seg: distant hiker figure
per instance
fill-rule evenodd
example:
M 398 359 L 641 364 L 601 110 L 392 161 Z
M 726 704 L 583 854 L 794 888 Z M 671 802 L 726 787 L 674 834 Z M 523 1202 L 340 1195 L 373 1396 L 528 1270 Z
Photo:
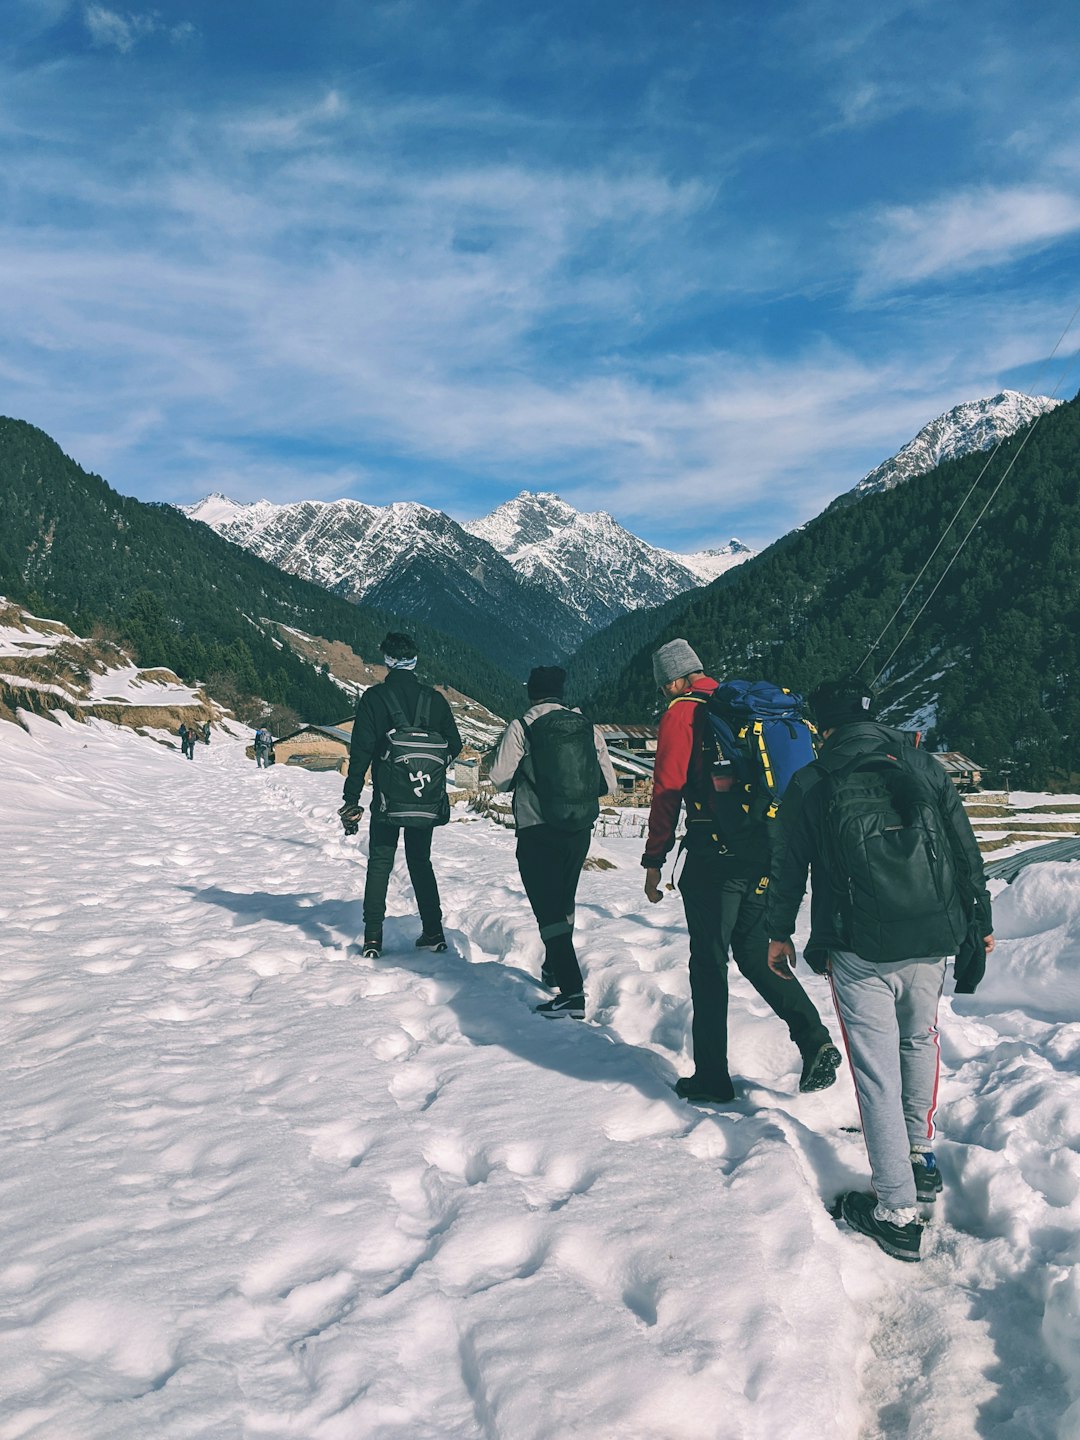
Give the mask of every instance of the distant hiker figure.
M 410 636 L 394 631 L 380 643 L 388 672 L 385 681 L 362 692 L 352 732 L 349 766 L 339 815 L 346 834 L 356 834 L 363 811 L 358 802 L 370 767 L 372 791 L 368 863 L 364 894 L 364 955 L 376 959 L 382 951 L 387 890 L 400 834 L 403 829 L 406 861 L 423 927 L 415 946 L 435 951 L 446 950 L 439 893 L 430 857 L 433 829 L 450 820 L 445 768 L 463 747 L 449 704 L 441 693 L 417 681 L 417 647 Z
M 181 742 L 182 754 L 187 758 L 193 760 L 196 740 L 196 731 L 193 725 L 189 726 L 182 721 L 178 731 Z
M 743 796 L 728 773 L 713 774 L 715 753 L 704 709 L 719 683 L 703 673 L 701 661 L 685 639 L 675 639 L 653 654 L 654 679 L 669 703 L 659 725 L 647 843 L 641 863 L 645 870 L 645 893 L 652 904 L 663 898 L 660 886 L 663 863 L 675 843 L 680 811 L 685 804 L 687 824 L 682 846 L 686 858 L 678 881 L 689 931 L 694 1074 L 678 1079 L 675 1093 L 692 1103 L 727 1103 L 737 1096 L 729 1073 L 727 1039 L 729 953 L 744 976 L 785 1024 L 802 1057 L 800 1091 L 820 1090 L 832 1084 L 841 1058 L 812 1001 L 797 982 L 780 980 L 769 968 L 763 879 L 770 865 L 765 821 L 751 818 L 743 808 Z
M 256 730 L 254 740 L 254 754 L 258 768 L 262 768 L 268 765 L 273 743 L 270 731 L 263 726 Z
M 490 766 L 490 779 L 500 791 L 513 791 L 513 810 L 517 833 L 516 862 L 546 950 L 540 978 L 558 992 L 555 998 L 538 1006 L 537 1012 L 549 1018 L 585 1018 L 583 980 L 573 941 L 575 895 L 599 809 L 598 796 L 616 791 L 617 781 L 602 735 L 577 709 L 568 709 L 563 702 L 566 672 L 558 667 L 539 667 L 532 670 L 527 683 L 530 706 L 522 719 L 511 721 L 497 743 Z
M 209 745 L 211 737 L 211 726 L 209 720 L 203 724 L 201 735 L 201 739 L 205 745 Z
M 848 1192 L 837 1202 L 844 1220 L 899 1260 L 918 1261 L 922 1242 L 916 1202 L 932 1203 L 943 1186 L 933 1151 L 940 1058 L 936 1017 L 947 955 L 955 954 L 974 920 L 984 955 L 993 949 L 991 910 L 979 848 L 955 787 L 934 757 L 914 747 L 903 733 L 874 722 L 873 696 L 857 678 L 822 684 L 810 700 L 825 742 L 818 759 L 793 777 L 781 810 L 768 900 L 769 964 L 779 977 L 790 977 L 795 955 L 791 937 L 810 871 L 812 892 L 811 933 L 803 957 L 817 973 L 829 973 L 853 1073 L 875 1193 Z M 974 989 L 982 969 L 968 981 L 958 973 L 958 988 Z

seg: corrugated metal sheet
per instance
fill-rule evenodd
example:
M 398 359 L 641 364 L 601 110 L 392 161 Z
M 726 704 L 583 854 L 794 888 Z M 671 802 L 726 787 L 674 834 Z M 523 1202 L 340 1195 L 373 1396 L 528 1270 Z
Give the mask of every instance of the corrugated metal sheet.
M 1011 883 L 1016 876 L 1030 864 L 1052 861 L 1067 861 L 1080 860 L 1080 837 L 1070 837 L 1026 850 L 1018 854 L 987 863 L 984 868 L 988 879 L 1001 878 Z
M 964 775 L 969 774 L 978 775 L 982 774 L 982 767 L 959 752 L 931 752 L 936 760 L 951 774 Z
M 613 766 L 617 770 L 633 774 L 641 778 L 651 778 L 653 774 L 653 763 L 652 758 L 639 753 L 625 751 L 617 747 L 609 745 L 608 750 Z
M 324 735 L 339 741 L 348 747 L 351 743 L 351 732 L 336 726 L 325 726 L 312 724 L 304 726 L 288 735 L 280 737 L 275 743 L 280 744 L 307 733 L 315 733 Z

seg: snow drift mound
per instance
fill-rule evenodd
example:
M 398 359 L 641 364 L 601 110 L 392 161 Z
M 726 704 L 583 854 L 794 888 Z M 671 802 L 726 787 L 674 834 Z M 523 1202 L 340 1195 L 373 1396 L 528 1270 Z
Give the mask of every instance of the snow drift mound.
M 1001 1009 L 1015 1008 L 1068 1022 L 1080 1015 L 1080 863 L 1050 862 L 1030 865 L 994 899 L 995 934 L 999 942 L 1024 941 L 1020 944 L 1001 943 L 988 962 L 986 978 L 978 992 L 980 1001 Z

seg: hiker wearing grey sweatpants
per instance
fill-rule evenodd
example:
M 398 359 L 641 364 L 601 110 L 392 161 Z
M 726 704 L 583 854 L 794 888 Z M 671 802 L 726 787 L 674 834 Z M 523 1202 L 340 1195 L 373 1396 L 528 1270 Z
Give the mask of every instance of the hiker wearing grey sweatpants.
M 916 1205 L 916 1186 L 908 1152 L 930 1147 L 934 1139 L 940 1056 L 936 1013 L 945 975 L 945 958 L 928 958 L 885 964 L 870 962 L 851 951 L 831 950 L 830 965 L 832 991 L 850 1061 L 875 1192 L 883 1208 L 905 1211 Z
M 809 873 L 812 889 L 810 934 L 803 949 L 807 964 L 818 973 L 829 973 L 850 1056 L 874 1184 L 873 1192 L 850 1191 L 838 1198 L 839 1214 L 853 1230 L 874 1240 L 890 1257 L 918 1261 L 922 1235 L 917 1204 L 933 1204 L 944 1185 L 932 1148 L 938 1068 L 936 1016 L 944 971 L 943 953 L 953 953 L 970 939 L 980 961 L 994 949 L 991 907 L 978 843 L 956 790 L 936 758 L 918 749 L 903 733 L 873 721 L 874 695 L 856 675 L 820 685 L 810 698 L 824 742 L 817 760 L 795 772 L 783 797 L 768 889 L 769 967 L 782 977 L 790 974 L 795 952 L 792 938 Z

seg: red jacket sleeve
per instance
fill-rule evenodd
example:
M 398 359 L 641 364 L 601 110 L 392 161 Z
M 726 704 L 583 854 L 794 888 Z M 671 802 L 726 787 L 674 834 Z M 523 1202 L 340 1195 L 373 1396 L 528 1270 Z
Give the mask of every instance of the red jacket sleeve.
M 699 702 L 681 699 L 672 702 L 661 719 L 658 734 L 647 842 L 641 865 L 647 868 L 662 868 L 665 858 L 674 844 L 684 790 L 688 782 L 695 743 L 694 717 Z

